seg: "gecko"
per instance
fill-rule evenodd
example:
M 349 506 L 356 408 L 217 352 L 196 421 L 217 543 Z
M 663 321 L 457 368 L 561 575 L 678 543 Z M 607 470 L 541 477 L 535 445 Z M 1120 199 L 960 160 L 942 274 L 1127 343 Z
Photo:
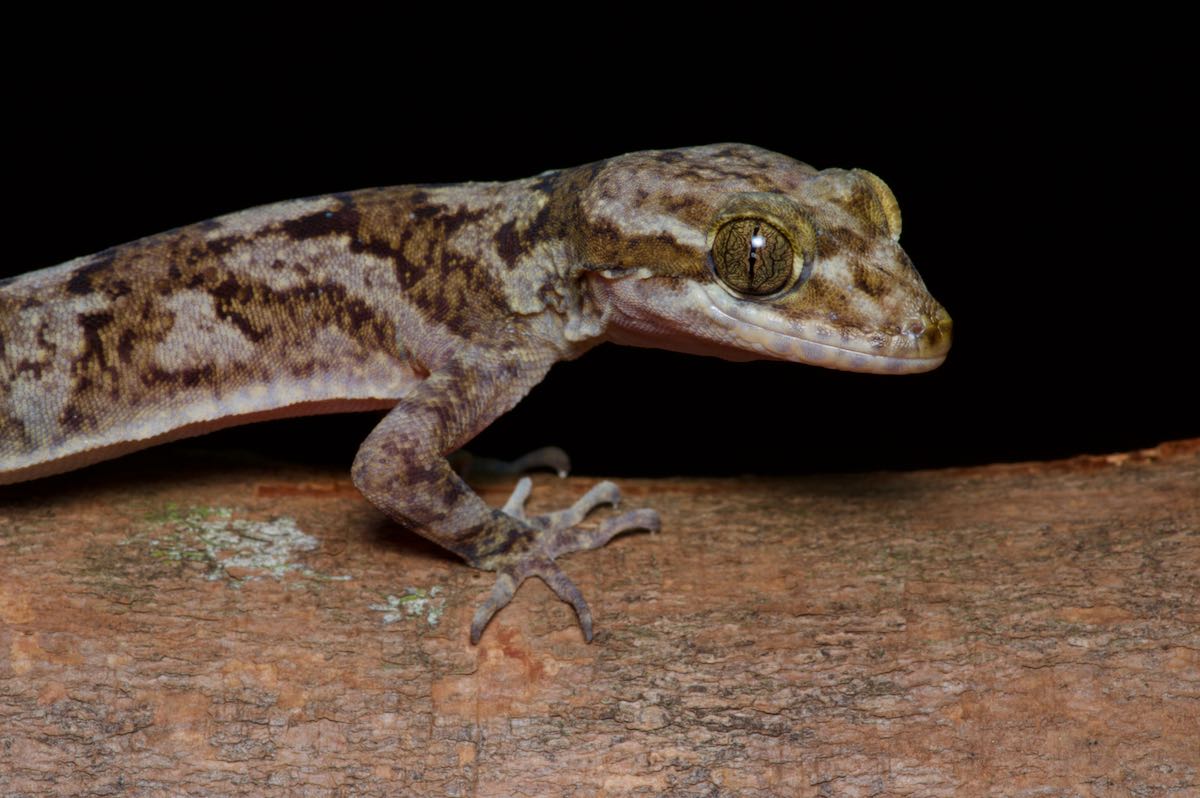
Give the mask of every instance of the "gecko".
M 863 372 L 900 374 L 927 371 L 943 363 L 951 342 L 951 322 L 900 246 L 901 216 L 895 195 L 879 177 L 863 169 L 817 169 L 788 156 L 740 143 L 632 153 L 514 181 L 378 188 L 270 204 L 160 234 L 0 282 L 0 485 L 36 479 L 209 430 L 271 418 L 391 408 L 360 446 L 351 468 L 353 485 L 389 518 L 497 577 L 471 621 L 472 644 L 527 577 L 537 576 L 574 609 L 585 640 L 593 640 L 593 616 L 581 592 L 556 562 L 563 554 L 597 548 L 624 531 L 660 529 L 659 515 L 647 507 L 611 515 L 595 527 L 580 524 L 594 508 L 619 502 L 617 486 L 603 481 L 567 509 L 533 517 L 523 511 L 531 483 L 524 477 L 500 509 L 485 504 L 446 458 L 514 405 L 558 363 L 606 341 L 742 360 L 771 359 Z M 529 460 L 566 470 L 561 452 L 546 449 Z

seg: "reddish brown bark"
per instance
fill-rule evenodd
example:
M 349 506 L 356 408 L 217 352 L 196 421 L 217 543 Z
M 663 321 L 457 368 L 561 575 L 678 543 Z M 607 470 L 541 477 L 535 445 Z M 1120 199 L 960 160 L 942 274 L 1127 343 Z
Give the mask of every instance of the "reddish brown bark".
M 342 473 L 209 462 L 172 450 L 0 492 L 0 794 L 257 795 L 269 789 L 295 795 L 1196 795 L 1200 784 L 1200 440 L 1124 456 L 958 470 L 777 480 L 621 480 L 629 506 L 654 505 L 663 515 L 663 534 L 624 536 L 601 550 L 563 560 L 591 603 L 599 634 L 586 646 L 568 608 L 539 583 L 527 584 L 474 648 L 467 643 L 467 623 L 492 581 L 389 523 L 355 493 Z M 581 494 L 593 480 L 537 477 L 531 509 L 559 507 Z M 496 488 L 485 497 L 499 505 L 507 490 Z

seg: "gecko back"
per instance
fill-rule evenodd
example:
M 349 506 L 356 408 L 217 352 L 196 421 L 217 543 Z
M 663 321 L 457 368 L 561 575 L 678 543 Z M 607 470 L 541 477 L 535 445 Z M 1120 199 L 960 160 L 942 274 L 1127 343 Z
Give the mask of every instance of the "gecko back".
M 57 473 L 169 440 L 264 418 L 389 407 L 422 377 L 406 346 L 405 314 L 385 287 L 395 283 L 394 271 L 382 262 L 351 253 L 338 227 L 356 227 L 362 220 L 348 218 L 344 209 L 382 198 L 386 190 L 275 204 L 178 229 L 0 283 L 0 485 Z M 403 195 L 392 194 L 389 207 L 404 208 Z

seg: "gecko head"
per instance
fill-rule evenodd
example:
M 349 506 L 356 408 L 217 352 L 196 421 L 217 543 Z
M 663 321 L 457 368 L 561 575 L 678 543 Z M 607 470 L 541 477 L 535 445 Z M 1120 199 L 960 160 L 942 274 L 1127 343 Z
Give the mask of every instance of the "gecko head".
M 611 312 L 607 336 L 618 343 L 665 348 L 738 360 L 770 358 L 863 372 L 908 373 L 930 370 L 943 362 L 950 345 L 951 321 L 945 310 L 932 298 L 898 241 L 902 222 L 896 200 L 882 180 L 865 170 L 817 169 L 787 157 L 747 145 L 715 145 L 703 147 L 629 154 L 599 164 L 580 194 L 577 248 L 593 292 Z

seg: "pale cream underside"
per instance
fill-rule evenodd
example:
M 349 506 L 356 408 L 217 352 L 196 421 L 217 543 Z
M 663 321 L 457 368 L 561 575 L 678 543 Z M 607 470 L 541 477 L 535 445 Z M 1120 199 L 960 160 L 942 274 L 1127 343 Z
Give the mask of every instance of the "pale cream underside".
M 136 433 L 145 437 L 135 437 L 128 426 L 108 435 L 74 442 L 69 451 L 64 447 L 46 459 L 47 453 L 41 452 L 27 464 L 13 463 L 14 469 L 0 472 L 0 485 L 16 483 L 65 472 L 171 441 L 200 435 L 224 428 L 274 419 L 336 413 L 366 411 L 392 408 L 398 399 L 358 398 L 344 398 L 307 401 L 286 406 L 254 410 L 248 404 L 241 411 L 229 411 L 224 415 L 178 424 L 177 418 L 163 418 L 158 425 L 146 424 Z M 414 384 L 420 381 L 413 377 Z

